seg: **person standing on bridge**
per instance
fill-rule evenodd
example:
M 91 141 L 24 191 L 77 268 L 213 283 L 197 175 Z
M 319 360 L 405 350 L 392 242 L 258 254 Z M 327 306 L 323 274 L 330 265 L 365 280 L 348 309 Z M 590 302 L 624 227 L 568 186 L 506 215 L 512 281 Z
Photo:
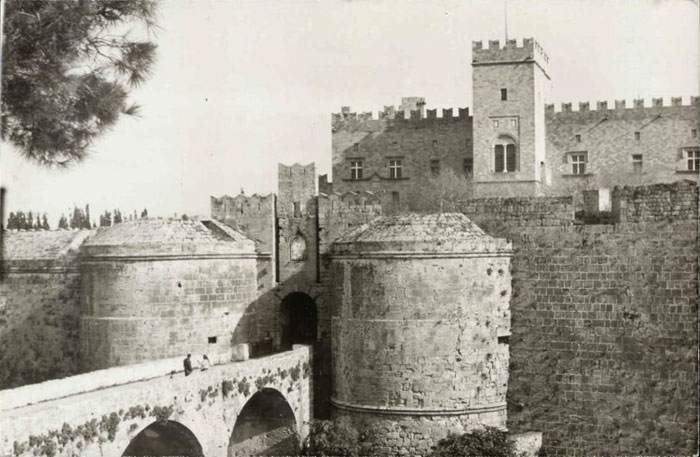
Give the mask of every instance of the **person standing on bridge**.
M 200 367 L 201 371 L 204 371 L 208 369 L 210 364 L 210 360 L 209 360 L 207 355 L 205 354 L 204 354 L 201 362 L 200 363 Z
M 192 372 L 193 371 L 191 359 L 191 354 L 188 354 L 186 358 L 185 358 L 183 362 L 185 374 L 185 376 L 189 376 Z

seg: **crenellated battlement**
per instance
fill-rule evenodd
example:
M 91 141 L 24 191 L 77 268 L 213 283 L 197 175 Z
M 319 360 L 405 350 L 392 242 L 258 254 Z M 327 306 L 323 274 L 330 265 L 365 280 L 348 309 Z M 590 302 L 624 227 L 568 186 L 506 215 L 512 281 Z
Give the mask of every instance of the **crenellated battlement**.
M 332 125 L 334 131 L 341 129 L 345 126 L 356 126 L 365 123 L 379 126 L 383 124 L 395 124 L 425 122 L 423 123 L 438 122 L 464 121 L 471 118 L 469 107 L 457 108 L 456 113 L 453 108 L 434 109 L 426 109 L 424 115 L 422 110 L 410 110 L 410 114 L 407 118 L 405 111 L 398 110 L 393 106 L 385 106 L 382 111 L 374 112 L 352 112 L 349 107 L 343 107 L 340 113 L 332 113 Z
M 212 217 L 218 220 L 223 220 L 229 218 L 234 218 L 241 215 L 251 216 L 252 215 L 266 215 L 271 214 L 274 202 L 274 194 L 271 193 L 266 195 L 255 194 L 248 196 L 244 194 L 240 194 L 234 197 L 228 195 L 224 195 L 218 198 L 213 196 L 210 197 Z
M 280 177 L 285 176 L 290 176 L 315 175 L 315 163 L 311 162 L 310 164 L 304 165 L 297 163 L 291 165 L 287 165 L 280 163 L 278 165 L 278 172 Z
M 482 65 L 525 62 L 529 61 L 537 63 L 546 74 L 548 70 L 549 57 L 537 41 L 532 38 L 525 38 L 519 43 L 514 39 L 506 40 L 502 46 L 500 40 L 487 40 L 488 46 L 485 48 L 482 41 L 472 41 L 472 65 L 477 66 Z
M 574 105 L 570 102 L 561 103 L 557 106 L 554 104 L 545 104 L 545 112 L 549 115 L 555 114 L 558 115 L 576 114 L 592 112 L 628 112 L 646 110 L 653 112 L 657 112 L 661 110 L 668 110 L 700 106 L 700 97 L 696 96 L 691 96 L 688 103 L 684 105 L 682 97 L 670 97 L 670 104 L 664 104 L 664 98 L 653 98 L 649 100 L 641 99 L 633 99 L 631 103 L 627 103 L 626 99 L 616 99 L 611 105 L 607 100 L 601 101 L 597 101 L 594 106 L 589 102 L 578 102 L 578 110 L 574 110 Z

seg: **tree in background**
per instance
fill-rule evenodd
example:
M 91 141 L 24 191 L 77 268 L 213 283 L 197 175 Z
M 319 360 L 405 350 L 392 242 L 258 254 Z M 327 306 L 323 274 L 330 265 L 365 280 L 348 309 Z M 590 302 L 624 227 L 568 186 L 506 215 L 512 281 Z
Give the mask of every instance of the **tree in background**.
M 17 224 L 19 229 L 25 229 L 27 225 L 27 218 L 23 211 L 19 211 L 17 214 Z
M 144 208 L 142 212 L 141 213 L 141 218 L 146 218 L 148 217 L 148 213 L 147 209 Z
M 99 226 L 102 227 L 108 227 L 112 225 L 112 217 L 111 212 L 110 212 L 106 210 L 103 215 L 100 216 L 100 221 Z
M 94 225 L 91 221 L 90 213 L 89 208 L 89 204 L 86 204 L 85 211 L 85 216 L 83 222 L 83 228 L 89 229 L 93 227 Z
M 74 206 L 70 223 L 70 228 L 75 229 L 80 229 L 85 227 L 85 216 L 84 211 L 76 206 Z
M 14 212 L 10 212 L 7 222 L 7 229 L 10 230 L 15 230 L 19 228 L 18 221 L 17 217 Z
M 416 186 L 412 186 L 408 192 L 405 206 L 409 211 L 425 213 L 459 212 L 463 201 L 470 199 L 473 195 L 473 188 L 472 181 L 464 175 L 460 175 L 452 169 L 447 168 L 440 171 L 439 175 L 429 178 L 424 185 Z
M 60 229 L 68 229 L 69 227 L 68 221 L 65 215 L 63 214 L 62 213 L 60 220 L 59 218 L 58 227 Z
M 148 32 L 154 28 L 157 2 L 153 0 L 52 1 L 46 0 L 6 0 L 2 61 L 2 138 L 18 146 L 24 156 L 40 164 L 64 166 L 85 158 L 93 141 L 117 122 L 121 114 L 136 115 L 139 107 L 128 102 L 129 89 L 140 85 L 151 72 L 155 60 L 156 46 L 152 41 L 133 39 L 129 33 L 118 33 L 134 23 L 143 25 Z
M 121 210 L 115 209 L 114 212 L 114 218 L 113 222 L 114 224 L 121 223 L 122 221 L 122 215 L 120 211 Z
M 26 214 L 22 211 L 10 212 L 7 222 L 7 230 L 40 230 L 50 230 L 46 213 L 43 213 L 43 216 L 38 213 L 34 217 L 34 213 L 30 211 Z

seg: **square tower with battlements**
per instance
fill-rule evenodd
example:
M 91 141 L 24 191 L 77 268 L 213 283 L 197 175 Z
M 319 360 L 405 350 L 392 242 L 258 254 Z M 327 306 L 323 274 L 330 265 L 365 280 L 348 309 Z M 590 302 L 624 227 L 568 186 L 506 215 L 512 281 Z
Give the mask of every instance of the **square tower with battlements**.
M 515 40 L 507 40 L 504 46 L 497 40 L 489 41 L 487 49 L 480 41 L 472 42 L 474 172 L 475 191 L 479 196 L 535 196 L 547 193 L 547 169 L 545 149 L 545 118 L 544 105 L 548 97 L 550 78 L 548 71 L 548 57 L 534 39 L 524 39 L 520 46 Z

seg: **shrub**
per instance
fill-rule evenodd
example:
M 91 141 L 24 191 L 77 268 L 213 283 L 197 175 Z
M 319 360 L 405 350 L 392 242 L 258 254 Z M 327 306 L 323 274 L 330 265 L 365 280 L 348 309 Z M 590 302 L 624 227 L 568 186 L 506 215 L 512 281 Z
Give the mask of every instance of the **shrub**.
M 506 432 L 494 427 L 485 427 L 485 428 L 460 435 L 450 433 L 446 438 L 440 440 L 437 445 L 433 449 L 430 456 L 437 457 L 459 456 L 504 457 L 515 457 L 516 451 L 513 443 L 509 438 Z
M 313 421 L 311 427 L 309 435 L 305 441 L 302 449 L 301 454 L 307 456 L 355 456 L 366 455 L 365 448 L 362 446 L 360 433 L 353 426 L 348 418 L 342 417 L 335 421 L 321 420 Z

